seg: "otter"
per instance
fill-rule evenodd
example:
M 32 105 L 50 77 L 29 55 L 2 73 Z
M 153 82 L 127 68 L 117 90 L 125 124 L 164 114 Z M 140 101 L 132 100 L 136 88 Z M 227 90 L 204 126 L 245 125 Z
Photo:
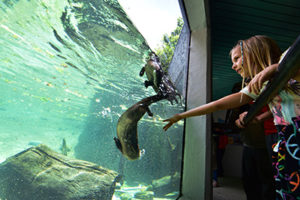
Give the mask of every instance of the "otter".
M 147 89 L 150 85 L 156 93 L 161 96 L 168 100 L 173 104 L 173 99 L 177 103 L 179 102 L 178 101 L 176 97 L 177 95 L 180 99 L 181 98 L 179 93 L 176 92 L 176 88 L 175 87 L 171 81 L 168 76 L 163 70 L 161 66 L 161 63 L 158 56 L 153 52 L 150 52 L 149 57 L 146 64 L 141 70 L 139 74 L 142 77 L 145 73 L 147 78 L 147 79 L 149 79 L 144 82 L 144 84 Z
M 153 114 L 150 110 L 149 107 L 152 103 L 157 102 L 163 99 L 163 97 L 159 95 L 155 95 L 143 99 L 132 106 L 125 111 L 121 116 L 118 121 L 117 128 L 117 137 L 113 137 L 117 147 L 126 158 L 130 160 L 135 160 L 139 158 L 141 153 L 141 150 L 139 149 L 138 140 L 137 124 L 139 121 L 144 115 L 147 112 L 149 116 L 153 116 Z
M 149 79 L 144 82 L 145 87 L 148 88 L 149 86 L 153 86 L 152 87 L 157 94 L 159 91 L 159 85 L 161 84 L 162 78 L 164 75 L 164 73 L 162 69 L 161 64 L 157 55 L 153 52 L 149 55 L 150 57 L 146 64 L 141 70 L 139 74 L 141 76 L 143 76 L 145 73 L 147 78 L 147 79 Z

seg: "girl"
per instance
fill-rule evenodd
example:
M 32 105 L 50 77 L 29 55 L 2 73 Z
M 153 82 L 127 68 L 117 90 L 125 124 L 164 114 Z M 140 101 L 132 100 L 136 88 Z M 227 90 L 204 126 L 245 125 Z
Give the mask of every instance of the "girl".
M 257 35 L 243 41 L 238 41 L 237 45 L 233 47 L 230 53 L 232 62 L 233 63 L 232 68 L 234 70 L 243 77 L 243 87 L 244 85 L 245 79 L 251 79 L 257 74 L 270 65 L 278 63 L 281 53 L 280 49 L 274 41 L 268 37 L 264 36 Z M 241 91 L 233 94 L 226 96 L 218 100 L 200 106 L 182 113 L 176 114 L 172 117 L 163 121 L 168 122 L 163 128 L 165 131 L 175 123 L 184 118 L 203 115 L 211 113 L 215 111 L 221 110 L 225 110 L 239 107 L 248 103 L 253 100 L 250 96 L 244 95 Z
M 295 75 L 293 79 L 290 79 L 287 85 L 269 104 L 274 117 L 274 121 L 277 128 L 279 137 L 277 143 L 273 149 L 273 160 L 272 164 L 275 176 L 277 199 L 291 200 L 294 199 L 300 199 L 300 188 L 299 184 L 300 180 L 300 127 L 300 114 L 299 110 L 300 94 L 300 71 Z M 249 84 L 248 86 L 241 91 L 246 95 L 256 99 L 262 88 L 264 83 L 272 77 L 277 70 L 279 64 L 275 64 L 260 72 Z M 243 116 L 240 116 L 240 121 L 243 121 Z
M 246 128 L 243 135 L 244 136 L 243 145 L 243 182 L 245 191 L 248 199 L 270 199 L 268 200 L 274 199 L 275 194 L 274 187 L 274 181 L 272 177 L 272 170 L 266 147 L 264 139 L 262 144 L 257 142 L 262 138 L 264 138 L 264 131 L 254 130 L 252 125 L 252 129 Z M 281 53 L 280 49 L 273 40 L 265 36 L 261 36 L 257 35 L 243 41 L 238 41 L 237 45 L 233 47 L 230 53 L 232 62 L 233 63 L 232 68 L 243 77 L 243 86 L 257 74 L 271 64 L 278 63 Z M 225 110 L 240 107 L 251 102 L 253 100 L 250 96 L 246 95 L 241 92 L 238 92 L 207 104 L 203 105 L 182 113 L 177 114 L 170 118 L 163 121 L 168 122 L 169 123 L 163 127 L 165 131 L 176 122 L 187 117 L 197 116 L 207 114 L 219 110 Z

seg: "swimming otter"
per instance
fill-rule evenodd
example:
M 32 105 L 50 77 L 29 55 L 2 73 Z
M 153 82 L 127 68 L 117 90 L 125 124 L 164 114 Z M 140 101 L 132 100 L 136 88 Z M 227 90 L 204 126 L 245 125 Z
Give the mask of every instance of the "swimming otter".
M 159 92 L 159 86 L 162 80 L 164 73 L 161 67 L 161 64 L 157 55 L 153 52 L 152 51 L 149 55 L 149 59 L 148 59 L 146 64 L 141 70 L 139 74 L 141 76 L 143 76 L 145 73 L 147 78 L 147 79 L 149 79 L 144 82 L 145 87 L 148 88 L 148 86 L 152 86 L 152 87 L 156 93 Z
M 143 76 L 146 72 L 147 79 L 149 79 L 144 82 L 145 87 L 148 88 L 148 86 L 152 86 L 152 87 L 157 94 L 164 97 L 164 98 L 168 100 L 173 104 L 173 99 L 177 104 L 178 102 L 175 96 L 179 96 L 180 99 L 180 94 L 176 92 L 176 90 L 173 84 L 167 75 L 163 70 L 158 56 L 153 52 L 152 51 L 149 55 L 149 59 L 148 59 L 146 64 L 141 70 L 139 74 L 141 76 Z
M 153 116 L 153 115 L 150 110 L 149 107 L 152 103 L 159 101 L 163 99 L 163 97 L 158 95 L 154 95 L 143 99 L 132 106 L 124 112 L 121 116 L 118 121 L 117 128 L 117 137 L 113 137 L 117 147 L 127 159 L 131 160 L 135 160 L 139 158 L 141 152 L 139 148 L 138 142 L 137 125 L 138 121 L 142 118 L 145 113 L 147 112 L 149 116 Z

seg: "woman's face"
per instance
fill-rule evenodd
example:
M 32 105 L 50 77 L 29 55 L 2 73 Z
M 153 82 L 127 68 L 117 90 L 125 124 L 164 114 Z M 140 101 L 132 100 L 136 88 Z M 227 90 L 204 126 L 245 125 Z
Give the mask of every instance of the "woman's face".
M 245 67 L 242 67 L 242 61 L 241 50 L 239 46 L 235 47 L 232 51 L 231 55 L 231 59 L 233 64 L 232 65 L 232 69 L 234 70 L 240 75 L 245 78 L 247 78 L 249 75 L 248 70 L 246 66 L 245 60 L 245 56 L 244 58 L 244 62 L 243 66 Z

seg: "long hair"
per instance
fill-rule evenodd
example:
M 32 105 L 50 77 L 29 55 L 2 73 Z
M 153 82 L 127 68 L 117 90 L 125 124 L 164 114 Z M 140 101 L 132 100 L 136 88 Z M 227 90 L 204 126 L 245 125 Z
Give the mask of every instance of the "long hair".
M 230 52 L 230 56 L 231 55 L 234 48 L 240 47 L 242 50 L 242 54 L 244 62 L 243 67 L 247 67 L 248 72 L 250 77 L 243 77 L 243 82 L 245 78 L 249 78 L 251 79 L 257 74 L 268 66 L 279 62 L 280 57 L 282 53 L 279 47 L 276 42 L 272 39 L 266 36 L 262 35 L 256 35 L 244 40 L 239 40 L 235 46 L 234 46 Z M 245 85 L 243 83 L 242 87 Z

